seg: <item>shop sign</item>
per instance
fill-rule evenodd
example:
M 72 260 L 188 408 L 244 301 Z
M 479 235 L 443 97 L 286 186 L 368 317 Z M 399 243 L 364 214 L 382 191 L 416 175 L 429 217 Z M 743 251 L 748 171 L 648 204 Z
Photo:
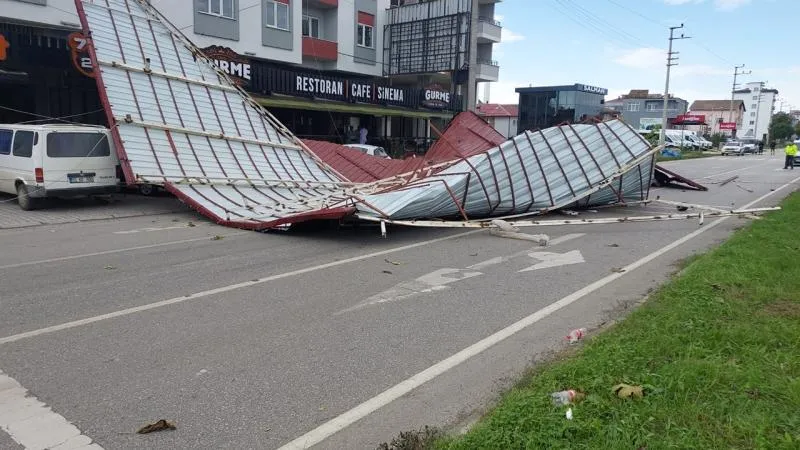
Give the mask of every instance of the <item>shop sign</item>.
M 607 95 L 608 91 L 607 89 L 594 86 L 586 85 L 580 85 L 583 92 L 593 93 L 594 94 Z
M 349 94 L 351 99 L 356 101 L 367 102 L 371 102 L 373 99 L 373 85 L 370 83 L 355 82 L 351 82 L 350 85 Z
M 82 33 L 80 32 L 74 32 L 69 35 L 67 39 L 70 50 L 71 59 L 74 66 L 80 73 L 90 78 L 94 78 L 95 74 L 90 53 L 91 40 Z
M 295 75 L 295 88 L 297 92 L 308 94 L 335 97 L 345 97 L 344 81 L 340 80 L 335 80 L 325 79 L 304 75 Z
M 721 122 L 719 126 L 720 130 L 736 130 L 736 123 L 734 122 Z
M 377 100 L 380 102 L 392 102 L 403 103 L 405 99 L 404 89 L 399 88 L 382 86 L 377 86 Z
M 215 65 L 218 68 L 229 76 L 233 82 L 240 86 L 248 84 L 251 80 L 251 67 L 250 60 L 229 48 L 215 45 L 207 47 L 201 50 Z
M 433 84 L 423 89 L 422 98 L 422 106 L 433 109 L 442 109 L 446 108 L 450 105 L 451 97 L 451 93 L 445 90 L 439 84 Z
M 10 44 L 2 34 L 0 34 L 0 61 L 6 61 L 8 53 L 8 49 L 10 48 Z
M 677 124 L 688 125 L 701 125 L 705 123 L 705 115 L 691 114 L 683 114 L 677 116 L 674 122 Z

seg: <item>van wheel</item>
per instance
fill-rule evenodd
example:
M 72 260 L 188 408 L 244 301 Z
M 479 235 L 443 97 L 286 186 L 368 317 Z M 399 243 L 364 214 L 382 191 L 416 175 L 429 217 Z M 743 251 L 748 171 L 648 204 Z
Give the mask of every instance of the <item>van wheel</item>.
M 19 183 L 16 188 L 17 198 L 19 206 L 22 210 L 29 211 L 35 209 L 35 201 L 30 197 L 28 189 L 26 185 L 22 183 Z
M 143 184 L 139 185 L 139 193 L 144 196 L 148 196 L 153 195 L 155 191 L 155 187 L 153 185 L 147 184 Z

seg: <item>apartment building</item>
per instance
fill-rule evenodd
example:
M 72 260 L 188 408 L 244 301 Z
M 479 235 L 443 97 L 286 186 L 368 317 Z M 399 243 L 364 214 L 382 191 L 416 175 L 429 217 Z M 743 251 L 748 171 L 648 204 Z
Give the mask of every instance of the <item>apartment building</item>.
M 664 106 L 664 98 L 663 94 L 652 94 L 647 90 L 631 90 L 629 93 L 621 96 L 616 99 L 606 101 L 605 106 L 620 113 L 624 121 L 633 126 L 643 130 L 652 128 L 654 126 L 662 124 L 662 117 Z M 686 113 L 688 106 L 688 101 L 679 98 L 671 96 L 668 100 L 667 111 L 668 121 L 676 119 L 678 116 Z
M 698 132 L 704 135 L 711 135 L 719 133 L 731 137 L 737 136 L 737 130 L 741 130 L 744 119 L 749 110 L 741 99 L 733 101 L 727 99 L 725 100 L 696 100 L 691 104 L 690 111 L 691 115 L 699 115 L 705 117 L 705 125 L 695 125 L 687 127 L 687 129 Z
M 494 16 L 494 4 L 485 0 L 435 0 L 421 4 L 412 1 L 380 0 L 150 0 L 151 4 L 230 76 L 299 136 L 345 142 L 351 134 L 350 129 L 368 128 L 368 139 L 385 146 L 388 139 L 419 141 L 430 137 L 430 122 L 442 127 L 454 114 L 465 107 L 462 92 L 469 91 L 460 80 L 468 70 L 470 58 L 476 59 L 479 51 L 486 57 L 492 56 L 484 44 L 487 32 L 493 41 L 499 42 L 499 26 L 492 23 L 489 30 L 479 27 L 478 13 Z M 72 115 L 100 109 L 94 81 L 79 65 L 92 66 L 90 61 L 76 59 L 69 42 L 81 33 L 74 0 L 0 0 L 0 39 L 10 44 L 4 61 L 0 57 L 0 106 L 44 116 Z M 439 53 L 417 45 L 420 37 L 400 34 L 421 5 L 427 10 L 426 28 L 438 23 L 437 35 L 461 39 L 460 59 L 438 58 Z M 414 71 L 392 70 L 385 60 L 395 47 L 410 44 L 402 53 L 403 58 L 438 62 L 417 67 Z M 19 92 L 36 91 L 38 100 L 33 111 Z M 26 117 L 22 112 L 0 116 L 3 121 L 21 121 Z M 102 123 L 103 114 L 83 116 L 88 123 Z M 443 48 L 444 41 L 421 36 L 423 40 Z M 53 65 L 52 71 L 40 70 L 39 60 Z M 452 19 L 467 14 L 461 27 Z M 411 25 L 411 31 L 418 34 L 417 23 Z
M 778 90 L 765 87 L 765 82 L 752 82 L 746 84 L 743 89 L 734 90 L 734 99 L 743 101 L 747 108 L 747 112 L 737 135 L 738 137 L 755 139 L 766 140 L 772 116 L 774 112 L 776 99 L 778 94 Z

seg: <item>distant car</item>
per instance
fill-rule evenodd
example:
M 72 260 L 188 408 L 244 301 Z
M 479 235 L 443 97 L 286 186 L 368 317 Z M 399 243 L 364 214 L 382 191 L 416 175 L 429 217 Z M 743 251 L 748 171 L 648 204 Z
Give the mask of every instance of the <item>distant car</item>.
M 725 143 L 721 150 L 721 154 L 724 156 L 729 155 L 743 155 L 745 152 L 745 148 L 744 144 L 738 141 L 730 141 Z
M 758 153 L 759 144 L 759 140 L 749 139 L 747 140 L 742 140 L 741 142 L 743 146 L 743 153 Z
M 346 147 L 358 150 L 365 154 L 372 156 L 389 159 L 392 159 L 387 153 L 383 147 L 371 145 L 363 144 L 346 144 L 345 147 Z

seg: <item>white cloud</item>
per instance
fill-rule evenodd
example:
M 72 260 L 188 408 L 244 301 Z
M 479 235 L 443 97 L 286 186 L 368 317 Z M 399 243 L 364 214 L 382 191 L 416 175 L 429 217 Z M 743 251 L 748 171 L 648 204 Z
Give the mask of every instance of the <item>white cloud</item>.
M 494 16 L 494 20 L 499 21 L 497 22 L 502 22 L 504 18 L 504 16 L 498 14 Z
M 626 67 L 638 69 L 653 69 L 666 64 L 666 52 L 662 49 L 650 47 L 636 48 L 638 49 L 628 50 L 623 52 L 613 59 L 615 62 Z
M 521 41 L 525 39 L 524 35 L 516 33 L 511 30 L 507 28 L 502 28 L 501 35 L 501 43 L 509 43 Z
M 673 67 L 672 72 L 676 77 L 695 76 L 726 76 L 730 75 L 730 70 L 727 68 L 718 67 L 704 64 L 692 64 L 680 65 Z
M 750 3 L 750 0 L 715 0 L 714 3 L 717 8 L 721 10 L 728 11 L 733 10 L 740 7 Z
M 719 10 L 726 11 L 730 11 L 738 8 L 747 4 L 751 2 L 751 0 L 713 0 L 714 6 Z M 665 4 L 674 6 L 687 4 L 692 3 L 697 4 L 702 3 L 706 0 L 662 0 Z
M 518 104 L 518 95 L 515 91 L 516 88 L 528 86 L 530 83 L 526 82 L 508 81 L 497 81 L 499 82 L 487 83 L 479 83 L 479 99 L 483 100 L 483 84 L 491 84 L 490 89 L 490 103 L 514 104 Z

